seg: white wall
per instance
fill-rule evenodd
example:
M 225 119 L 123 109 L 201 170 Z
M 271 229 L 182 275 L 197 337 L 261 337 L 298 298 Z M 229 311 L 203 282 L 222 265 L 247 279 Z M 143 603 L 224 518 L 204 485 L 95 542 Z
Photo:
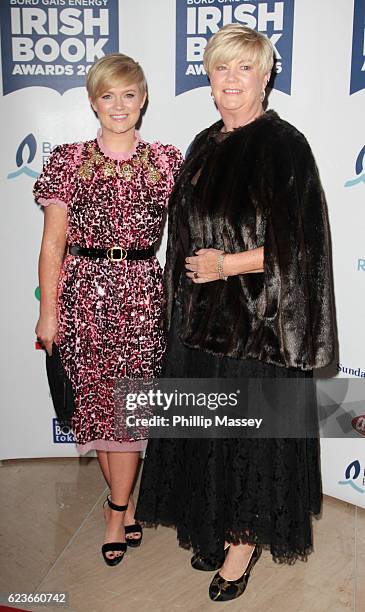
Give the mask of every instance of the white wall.
M 21 85 L 0 98 L 2 119 L 1 172 L 2 237 L 0 254 L 2 265 L 2 332 L 1 353 L 2 397 L 1 458 L 56 456 L 76 455 L 72 443 L 53 443 L 52 424 L 53 413 L 46 382 L 43 352 L 34 350 L 34 328 L 38 314 L 38 302 L 33 295 L 37 284 L 37 260 L 42 229 L 42 213 L 33 202 L 31 192 L 34 179 L 23 173 L 15 178 L 6 178 L 17 170 L 16 153 L 25 136 L 33 133 L 37 146 L 36 157 L 22 166 L 39 173 L 43 163 L 42 143 L 56 144 L 94 138 L 97 125 L 82 87 L 74 87 L 61 94 L 49 86 L 58 80 L 54 76 L 44 85 L 35 75 L 27 88 Z M 355 161 L 364 144 L 364 88 L 350 95 L 354 6 L 364 24 L 365 0 L 287 0 L 275 3 L 275 11 L 284 11 L 282 40 L 289 37 L 289 10 L 294 6 L 294 25 L 291 94 L 273 89 L 268 105 L 304 132 L 313 148 L 327 196 L 332 230 L 334 267 L 341 363 L 344 369 L 365 370 L 364 284 L 365 276 L 360 259 L 365 260 L 364 231 L 364 182 L 345 188 L 346 181 L 356 178 Z M 149 84 L 149 103 L 141 131 L 145 139 L 172 143 L 185 150 L 195 134 L 218 118 L 210 97 L 209 87 L 198 87 L 175 97 L 175 78 L 176 2 L 172 0 L 119 0 L 119 49 L 137 59 L 143 65 Z M 322 439 L 322 460 L 325 492 L 365 507 L 365 461 L 364 440 L 357 433 L 358 439 Z M 259 0 L 248 2 L 177 0 L 184 8 L 237 10 L 243 6 L 252 19 L 259 3 L 261 13 L 273 5 Z M 23 0 L 2 0 L 0 9 L 2 26 L 2 67 L 8 72 L 6 59 L 11 51 L 9 35 L 5 33 L 8 6 L 25 9 Z M 352 461 L 359 461 L 361 472 L 348 487 L 337 483 L 345 479 L 345 470 Z M 111 12 L 111 22 L 116 23 L 113 0 L 101 0 L 100 7 Z M 33 0 L 33 7 L 45 12 L 50 8 L 46 0 Z M 364 48 L 360 41 L 355 61 L 364 63 Z M 117 50 L 118 43 L 109 35 L 108 50 Z M 48 21 L 43 26 L 47 36 L 60 41 L 59 35 L 49 34 Z M 165 238 L 159 256 L 164 263 Z M 41 63 L 36 59 L 22 64 Z M 364 82 L 365 71 L 357 79 Z M 285 70 L 291 70 L 284 57 Z M 82 22 L 85 7 L 79 13 Z M 38 33 L 33 42 L 44 36 Z M 338 376 L 348 376 L 345 370 Z

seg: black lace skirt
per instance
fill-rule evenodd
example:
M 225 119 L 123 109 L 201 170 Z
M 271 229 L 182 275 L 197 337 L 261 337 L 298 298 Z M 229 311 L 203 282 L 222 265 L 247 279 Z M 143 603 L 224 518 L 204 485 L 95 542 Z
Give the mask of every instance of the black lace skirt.
M 304 560 L 312 550 L 311 516 L 320 512 L 321 502 L 320 456 L 318 438 L 262 439 L 153 439 L 149 441 L 145 458 L 136 517 L 147 525 L 163 524 L 176 527 L 179 544 L 213 559 L 221 558 L 225 541 L 257 543 L 270 550 L 274 561 L 292 563 L 299 558 Z M 202 351 L 185 347 L 178 338 L 180 312 L 177 306 L 169 336 L 163 375 L 167 377 L 196 377 L 257 378 L 310 377 L 311 373 L 293 369 L 287 369 L 254 360 L 238 360 L 227 357 L 221 357 Z M 315 403 L 315 393 L 311 399 Z

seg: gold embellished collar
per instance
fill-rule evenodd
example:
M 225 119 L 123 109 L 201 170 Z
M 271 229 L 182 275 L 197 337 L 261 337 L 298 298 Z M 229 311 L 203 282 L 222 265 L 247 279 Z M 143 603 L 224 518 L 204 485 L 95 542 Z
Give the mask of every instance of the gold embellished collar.
M 150 162 L 151 149 L 149 144 L 139 141 L 135 154 L 126 161 L 122 162 L 107 158 L 100 150 L 97 142 L 91 143 L 87 143 L 86 147 L 86 157 L 83 162 L 78 171 L 79 176 L 84 180 L 90 180 L 93 176 L 96 168 L 100 168 L 105 177 L 119 177 L 129 182 L 135 175 L 137 169 L 141 167 L 146 171 L 148 179 L 154 184 L 158 182 L 161 178 L 160 171 Z

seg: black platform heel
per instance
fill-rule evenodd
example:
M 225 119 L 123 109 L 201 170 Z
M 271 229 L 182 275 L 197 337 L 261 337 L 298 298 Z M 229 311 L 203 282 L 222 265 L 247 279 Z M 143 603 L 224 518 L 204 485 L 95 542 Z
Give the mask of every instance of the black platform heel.
M 136 524 L 126 525 L 125 528 L 126 540 L 127 546 L 131 547 L 132 548 L 136 548 L 140 546 L 142 541 L 143 535 L 143 531 L 142 526 L 138 523 L 134 523 Z M 140 537 L 136 538 L 128 538 L 127 535 L 132 533 L 136 533 L 140 534 Z
M 140 546 L 142 541 L 143 535 L 143 531 L 142 527 L 138 522 L 133 524 L 124 526 L 125 530 L 126 540 L 126 545 L 132 548 L 136 548 Z M 105 505 L 109 503 L 110 495 L 108 495 L 103 504 L 104 514 L 104 518 L 106 519 L 105 509 Z M 141 535 L 137 538 L 128 538 L 127 535 L 133 533 L 137 533 Z
M 101 550 L 105 563 L 109 566 L 115 566 L 119 564 L 123 560 L 127 547 L 126 542 L 113 542 L 103 544 Z M 120 512 L 124 512 L 127 508 L 129 504 L 121 506 L 113 503 L 109 497 L 106 500 L 106 501 L 111 509 Z M 107 557 L 105 554 L 109 552 L 121 552 L 124 554 L 111 558 Z
M 223 557 L 220 560 L 216 561 L 207 557 L 202 556 L 198 553 L 194 554 L 191 559 L 191 565 L 195 570 L 204 571 L 213 571 L 217 570 L 221 568 L 224 562 L 228 552 L 230 544 L 224 549 Z
M 209 587 L 209 595 L 211 600 L 216 601 L 227 601 L 235 599 L 242 595 L 246 588 L 251 571 L 261 555 L 262 551 L 262 547 L 256 545 L 253 551 L 250 559 L 244 572 L 240 578 L 236 580 L 227 580 L 220 576 L 219 572 L 215 575 Z

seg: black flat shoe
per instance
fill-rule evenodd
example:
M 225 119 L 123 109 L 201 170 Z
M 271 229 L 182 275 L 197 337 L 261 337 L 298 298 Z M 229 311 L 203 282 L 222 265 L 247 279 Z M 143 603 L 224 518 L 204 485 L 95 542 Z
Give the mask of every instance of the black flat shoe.
M 138 523 L 134 523 L 136 524 L 126 525 L 125 528 L 126 540 L 127 546 L 131 547 L 132 548 L 136 548 L 140 546 L 142 541 L 143 533 L 142 526 Z M 127 537 L 127 535 L 133 533 L 138 533 L 139 537 L 137 538 Z
M 224 562 L 227 555 L 229 549 L 229 545 L 224 549 L 224 553 L 221 559 L 217 561 L 216 560 L 201 556 L 199 553 L 194 554 L 191 559 L 191 565 L 195 570 L 204 571 L 213 571 L 217 570 L 221 568 Z
M 235 599 L 244 593 L 246 588 L 251 571 L 261 555 L 263 549 L 259 546 L 255 546 L 252 555 L 244 572 L 240 578 L 236 580 L 227 580 L 220 576 L 219 572 L 215 575 L 209 587 L 209 596 L 212 601 L 227 601 Z
M 112 542 L 103 544 L 101 550 L 105 563 L 109 566 L 115 566 L 119 564 L 123 560 L 127 547 L 126 542 Z M 108 496 L 106 501 L 111 509 L 116 511 L 123 512 L 127 509 L 128 505 L 119 506 L 113 503 Z M 111 558 L 107 557 L 105 554 L 109 552 L 121 552 L 124 554 Z

